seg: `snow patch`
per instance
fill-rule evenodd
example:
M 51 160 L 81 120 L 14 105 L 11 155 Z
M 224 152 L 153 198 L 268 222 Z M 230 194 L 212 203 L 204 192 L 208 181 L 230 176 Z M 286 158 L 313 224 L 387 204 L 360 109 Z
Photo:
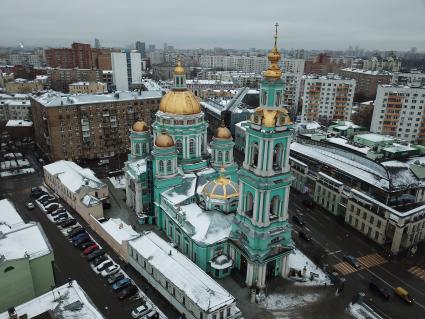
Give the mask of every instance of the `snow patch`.
M 265 301 L 261 302 L 265 309 L 272 310 L 279 310 L 297 307 L 310 303 L 316 302 L 320 296 L 319 294 L 306 294 L 302 295 L 290 294 L 271 294 L 266 297 Z

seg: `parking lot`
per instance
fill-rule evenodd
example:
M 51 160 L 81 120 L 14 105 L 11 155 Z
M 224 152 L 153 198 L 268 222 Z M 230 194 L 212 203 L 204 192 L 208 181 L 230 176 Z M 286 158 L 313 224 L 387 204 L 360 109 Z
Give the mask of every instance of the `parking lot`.
M 145 283 L 139 274 L 132 269 L 127 267 L 108 247 L 103 241 L 90 231 L 88 231 L 93 241 L 102 248 L 106 250 L 107 256 L 113 259 L 114 263 L 118 264 L 124 274 L 132 278 L 132 282 L 142 289 L 136 295 L 122 301 L 118 301 L 118 294 L 113 292 L 110 286 L 105 279 L 94 271 L 92 265 L 87 261 L 80 249 L 74 247 L 72 243 L 65 235 L 67 231 L 56 225 L 51 215 L 44 212 L 45 207 L 32 199 L 32 202 L 36 204 L 34 209 L 28 209 L 25 204 L 31 200 L 29 196 L 30 190 L 30 185 L 22 189 L 12 193 L 8 192 L 8 196 L 15 204 L 18 211 L 23 215 L 24 219 L 37 221 L 42 225 L 51 244 L 54 251 L 55 257 L 54 271 L 57 285 L 65 284 L 69 279 L 76 279 L 106 318 L 130 318 L 131 311 L 142 304 L 144 295 L 146 291 L 150 298 L 154 297 L 154 303 L 170 318 L 176 318 L 178 314 L 170 304 Z M 77 218 L 76 223 L 84 223 L 74 214 L 70 214 Z M 61 202 L 61 206 L 65 206 L 64 209 L 71 211 L 65 204 Z

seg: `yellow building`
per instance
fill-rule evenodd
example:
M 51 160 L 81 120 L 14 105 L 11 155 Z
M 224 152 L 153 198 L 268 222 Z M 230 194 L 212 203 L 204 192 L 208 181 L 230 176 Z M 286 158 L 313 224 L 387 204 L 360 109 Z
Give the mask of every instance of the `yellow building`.
M 105 83 L 99 82 L 77 82 L 69 84 L 69 93 L 74 94 L 80 93 L 81 94 L 105 93 L 107 92 L 107 86 Z
M 15 81 L 11 82 L 6 82 L 5 86 L 7 94 L 8 93 L 30 93 L 43 90 L 43 85 L 41 82 L 35 81 L 30 81 L 23 79 L 16 79 Z

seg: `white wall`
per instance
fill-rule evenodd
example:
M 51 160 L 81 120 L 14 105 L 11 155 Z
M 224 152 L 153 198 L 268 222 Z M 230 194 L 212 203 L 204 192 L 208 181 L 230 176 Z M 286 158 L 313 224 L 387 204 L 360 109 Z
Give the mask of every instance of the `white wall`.
M 142 75 L 141 68 L 142 70 L 141 59 L 141 54 L 138 52 L 130 52 L 131 70 L 131 76 L 132 74 L 131 82 L 141 82 Z
M 117 90 L 124 91 L 128 91 L 129 87 L 128 85 L 127 66 L 126 53 L 114 52 L 112 54 L 111 52 L 111 57 L 113 76 L 113 82 L 116 87 Z

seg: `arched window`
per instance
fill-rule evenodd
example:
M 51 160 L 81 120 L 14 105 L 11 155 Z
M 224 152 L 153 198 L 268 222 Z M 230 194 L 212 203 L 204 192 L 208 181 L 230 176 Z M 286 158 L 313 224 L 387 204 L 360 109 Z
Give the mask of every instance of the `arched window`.
M 190 154 L 194 154 L 195 152 L 195 141 L 192 139 L 190 139 L 189 144 L 189 152 Z
M 178 153 L 182 153 L 182 142 L 179 138 L 176 142 L 176 148 Z
M 225 153 L 225 161 L 228 162 L 229 162 L 229 153 L 231 152 L 227 151 Z
M 140 154 L 140 144 L 138 143 L 137 142 L 135 146 L 136 148 L 136 154 Z
M 246 204 L 245 215 L 246 215 L 251 218 L 253 217 L 253 195 L 249 192 L 247 192 L 246 195 Z
M 144 143 L 142 145 L 142 152 L 143 154 L 147 154 L 147 145 L 148 144 Z
M 164 163 L 161 159 L 159 162 L 159 172 L 163 173 L 164 171 Z
M 275 170 L 279 170 L 283 167 L 281 167 L 282 161 L 282 156 L 283 146 L 281 143 L 274 145 L 273 156 L 273 169 Z
M 279 213 L 280 199 L 278 195 L 275 195 L 272 199 L 270 203 L 269 212 L 269 219 L 272 220 L 278 217 Z
M 9 266 L 5 268 L 4 271 L 5 273 L 11 271 L 15 269 L 13 266 Z
M 267 94 L 266 90 L 262 90 L 261 93 L 261 105 L 264 106 L 267 104 Z
M 281 105 L 282 97 L 282 93 L 280 90 L 276 92 L 276 97 L 275 104 L 276 106 L 280 106 Z
M 169 174 L 172 170 L 172 162 L 173 161 L 169 160 L 167 162 L 167 171 Z
M 255 142 L 254 142 L 251 147 L 252 156 L 251 159 L 251 164 L 253 167 L 257 167 L 258 163 L 259 148 L 257 143 Z
M 217 160 L 220 165 L 221 163 L 222 165 L 223 161 L 222 151 L 218 151 Z

